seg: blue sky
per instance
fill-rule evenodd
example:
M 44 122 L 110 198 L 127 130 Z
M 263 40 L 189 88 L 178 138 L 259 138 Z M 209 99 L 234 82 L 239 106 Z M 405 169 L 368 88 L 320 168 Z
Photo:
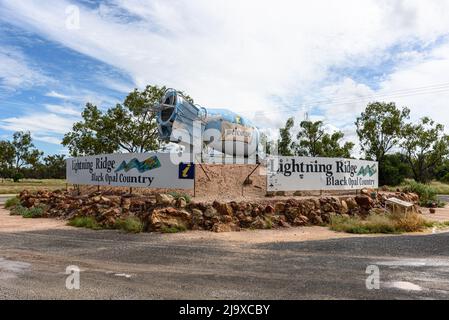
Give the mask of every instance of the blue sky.
M 227 108 L 245 115 L 274 137 L 287 116 L 292 115 L 301 120 L 306 112 L 314 119 L 322 119 L 330 130 L 343 130 L 348 140 L 355 141 L 354 120 L 368 102 L 374 100 L 390 100 L 411 108 L 414 120 L 427 114 L 449 127 L 449 112 L 446 103 L 449 96 L 449 1 L 390 1 L 356 0 L 300 2 L 292 1 L 152 0 L 66 1 L 0 0 L 0 139 L 9 139 L 15 130 L 31 130 L 36 145 L 47 153 L 65 153 L 64 148 L 59 143 L 63 135 L 79 117 L 85 102 L 92 102 L 105 109 L 121 101 L 133 87 L 143 88 L 147 84 L 170 86 L 188 92 L 197 102 L 207 107 Z

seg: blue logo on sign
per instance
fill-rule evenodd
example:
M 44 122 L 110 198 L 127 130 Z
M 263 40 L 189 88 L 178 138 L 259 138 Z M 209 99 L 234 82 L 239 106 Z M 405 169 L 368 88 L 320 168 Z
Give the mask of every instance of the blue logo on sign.
M 195 165 L 192 163 L 182 163 L 180 164 L 179 165 L 179 179 L 194 179 L 195 175 Z

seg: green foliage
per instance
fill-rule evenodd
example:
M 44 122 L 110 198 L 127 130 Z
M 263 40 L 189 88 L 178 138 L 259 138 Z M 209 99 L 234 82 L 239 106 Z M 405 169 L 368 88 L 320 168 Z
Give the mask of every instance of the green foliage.
M 404 121 L 409 118 L 410 111 L 407 107 L 400 110 L 396 107 L 395 103 L 374 102 L 369 104 L 363 113 L 356 119 L 357 133 L 361 144 L 361 148 L 367 158 L 376 160 L 382 162 L 385 156 L 393 147 L 397 145 L 401 137 L 401 131 L 404 125 Z
M 69 151 L 72 156 L 101 154 L 121 151 L 133 153 L 141 153 L 156 150 L 159 146 L 156 119 L 156 115 L 149 107 L 160 101 L 164 94 L 166 87 L 148 86 L 143 91 L 135 90 L 128 95 L 123 103 L 109 109 L 104 113 L 95 106 L 88 103 L 82 114 L 83 120 L 74 124 L 72 131 L 66 134 L 62 142 L 64 146 L 68 147 Z
M 411 171 L 409 165 L 408 165 L 404 155 L 397 153 L 398 154 L 385 155 L 383 161 L 379 163 L 379 185 L 397 186 L 403 183 L 405 179 L 411 176 Z
M 15 167 L 17 171 L 25 165 L 35 165 L 39 160 L 43 153 L 35 148 L 34 144 L 33 144 L 30 132 L 15 132 L 13 135 L 13 139 L 12 144 L 15 150 Z
M 134 217 L 129 217 L 124 219 L 120 219 L 115 222 L 114 227 L 116 229 L 122 230 L 129 233 L 139 233 L 143 231 L 143 223 L 138 218 Z
M 4 178 L 12 177 L 16 183 L 24 177 L 22 171 L 24 167 L 33 167 L 38 164 L 43 153 L 35 148 L 34 144 L 33 144 L 30 132 L 15 132 L 13 135 L 13 142 L 5 141 L 0 141 L 0 176 Z
M 323 121 L 318 121 L 314 122 L 310 121 L 302 121 L 300 125 L 300 130 L 297 136 L 298 141 L 294 143 L 296 155 L 302 156 L 321 157 L 341 157 L 350 158 L 354 144 L 350 142 L 346 142 L 343 146 L 341 141 L 344 137 L 343 133 L 338 131 L 331 134 L 325 132 Z
M 314 122 L 310 121 L 302 121 L 300 124 L 300 130 L 297 136 L 298 142 L 295 143 L 296 150 L 296 154 L 302 156 L 308 156 L 315 157 L 321 154 L 321 140 L 325 133 L 323 127 L 322 121 L 318 121 Z
M 314 157 L 318 156 L 325 157 L 343 157 L 350 158 L 354 144 L 350 142 L 342 144 L 341 140 L 345 137 L 342 132 L 337 132 L 330 134 L 325 132 L 323 122 L 319 121 L 314 122 L 310 121 L 302 121 L 300 124 L 300 130 L 296 136 L 296 142 L 292 138 L 291 131 L 294 125 L 294 118 L 289 118 L 285 127 L 280 129 L 280 138 L 278 141 L 278 151 L 279 155 L 286 156 L 298 155 L 299 156 L 309 156 Z
M 449 195 L 449 184 L 436 181 L 432 181 L 430 184 L 435 190 L 437 194 L 442 195 Z
M 404 128 L 402 132 L 404 139 L 402 144 L 408 162 L 411 167 L 413 175 L 415 180 L 423 183 L 430 181 L 435 170 L 442 165 L 445 158 L 449 153 L 449 136 L 444 133 L 444 126 L 436 123 L 428 117 L 423 117 L 419 124 L 407 124 Z
M 358 217 L 350 217 L 336 216 L 331 218 L 330 229 L 339 232 L 343 232 L 357 234 L 397 234 L 407 232 L 419 232 L 433 225 L 415 213 L 410 213 L 406 215 L 398 214 L 371 214 L 365 219 Z
M 42 218 L 45 212 L 45 206 L 41 205 L 42 206 L 35 206 L 28 209 L 23 213 L 22 212 L 22 217 L 27 218 Z
M 166 226 L 162 226 L 161 231 L 163 233 L 175 233 L 184 232 L 188 229 L 184 226 L 180 226 L 182 225 L 178 226 L 172 226 L 170 227 Z
M 427 206 L 431 203 L 435 203 L 438 201 L 436 195 L 437 197 L 437 192 L 435 188 L 428 184 L 425 184 L 417 182 L 413 180 L 407 180 L 402 186 L 402 190 L 405 192 L 409 192 L 418 194 L 419 195 L 421 204 Z
M 10 177 L 14 161 L 15 154 L 15 150 L 14 147 L 11 142 L 7 141 L 0 141 L 0 177 L 4 178 L 6 177 Z
M 293 128 L 294 124 L 294 120 L 293 118 L 289 118 L 286 123 L 285 127 L 280 129 L 279 134 L 280 132 L 280 138 L 278 141 L 278 154 L 281 156 L 291 156 L 293 155 L 292 148 L 293 141 L 292 140 L 291 129 Z
M 191 197 L 188 195 L 184 193 L 176 192 L 169 192 L 168 194 L 174 197 L 175 200 L 178 200 L 180 198 L 184 198 L 186 201 L 186 203 L 190 203 L 191 201 Z
M 14 197 L 9 199 L 5 202 L 5 205 L 4 205 L 6 209 L 9 209 L 17 206 L 20 205 L 20 199 L 18 197 Z
M 104 225 L 98 222 L 94 217 L 90 216 L 79 216 L 81 217 L 76 217 L 70 220 L 67 225 L 80 228 L 86 228 L 94 230 L 115 229 L 124 231 L 130 233 L 139 233 L 143 231 L 143 225 L 141 221 L 137 218 L 133 217 L 124 218 L 116 220 L 113 226 Z
M 29 208 L 23 207 L 23 206 L 19 204 L 14 207 L 11 208 L 11 215 L 19 215 L 23 217 L 24 218 L 40 218 L 44 216 L 46 210 L 46 206 L 44 205 L 40 205 Z
M 14 182 L 18 182 L 24 178 L 24 177 L 23 173 L 19 172 L 16 172 L 13 176 L 13 180 Z
M 69 221 L 67 225 L 80 228 L 86 228 L 96 230 L 100 230 L 105 228 L 102 225 L 98 223 L 94 217 L 88 216 L 85 216 L 81 217 L 76 217 Z
M 447 173 L 447 174 L 443 176 L 440 180 L 440 181 L 444 183 L 449 184 L 449 173 Z

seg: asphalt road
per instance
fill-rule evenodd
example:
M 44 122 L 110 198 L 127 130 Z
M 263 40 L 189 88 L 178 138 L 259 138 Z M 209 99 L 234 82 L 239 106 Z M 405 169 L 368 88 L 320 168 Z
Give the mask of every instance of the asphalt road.
M 187 241 L 173 235 L 150 234 L 128 235 L 113 231 L 93 231 L 81 229 L 62 229 L 14 233 L 6 232 L 0 233 L 0 299 L 96 299 L 305 299 L 449 299 L 449 233 L 445 233 L 423 236 L 404 236 L 361 238 L 351 238 L 321 241 L 250 244 L 241 242 L 205 241 L 200 239 Z M 66 277 L 65 270 L 68 265 L 80 266 L 80 290 L 67 290 L 65 286 Z M 366 270 L 369 265 L 377 265 L 380 271 L 380 290 L 366 290 Z
M 13 196 L 9 195 L 0 195 L 0 204 L 2 204 L 6 202 L 6 200 L 7 200 Z

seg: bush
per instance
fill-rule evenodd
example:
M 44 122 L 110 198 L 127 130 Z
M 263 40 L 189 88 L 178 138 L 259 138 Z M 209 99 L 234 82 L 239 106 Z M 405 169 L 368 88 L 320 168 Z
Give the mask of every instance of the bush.
M 18 215 L 22 216 L 26 213 L 28 209 L 19 204 L 20 205 L 14 206 L 16 207 L 11 208 L 10 213 L 10 215 Z
M 15 173 L 13 176 L 13 180 L 14 182 L 18 182 L 24 178 L 23 174 L 21 173 Z
M 125 219 L 120 219 L 115 222 L 114 227 L 116 229 L 122 230 L 129 233 L 139 233 L 143 231 L 143 225 L 140 219 L 134 217 L 130 217 Z
M 407 177 L 411 176 L 410 167 L 407 163 L 404 155 L 397 153 L 399 154 L 392 154 L 386 155 L 383 161 L 379 163 L 379 181 L 380 185 L 397 186 L 404 182 Z
M 430 202 L 431 203 L 433 202 L 437 203 L 438 201 L 436 195 L 437 197 L 437 190 L 431 186 L 427 184 L 424 184 L 416 182 L 412 180 L 407 180 L 403 185 L 402 190 L 405 192 L 409 192 L 418 194 L 420 198 L 420 204 L 423 206 L 428 206 Z
M 69 221 L 67 225 L 80 228 L 86 228 L 96 230 L 104 229 L 104 227 L 98 223 L 94 217 L 86 216 L 88 217 L 76 217 Z
M 336 216 L 332 218 L 329 226 L 331 230 L 356 234 L 374 234 L 378 233 L 385 234 L 396 234 L 406 232 L 416 232 L 423 231 L 424 229 L 432 226 L 432 224 L 424 219 L 417 213 L 410 213 L 406 215 L 402 214 L 371 214 L 365 220 L 358 217 L 348 217 Z
M 441 182 L 449 184 L 449 173 L 447 173 L 447 174 L 443 176 L 440 180 Z
M 28 208 L 22 206 L 21 204 L 17 205 L 12 209 L 10 214 L 13 215 L 19 215 L 23 217 L 24 218 L 40 218 L 44 216 L 46 210 L 46 206 L 44 205 L 39 205 L 34 207 Z
M 5 205 L 4 205 L 6 209 L 9 209 L 17 206 L 20 205 L 20 199 L 18 197 L 14 197 L 9 199 L 5 202 Z
M 25 218 L 39 218 L 43 217 L 45 210 L 43 206 L 35 206 L 37 207 L 28 208 L 26 212 L 21 215 Z
M 186 203 L 190 203 L 191 201 L 191 197 L 188 195 L 183 193 L 175 192 L 170 192 L 169 195 L 173 196 L 175 200 L 177 200 L 182 197 L 183 198 L 186 200 Z

